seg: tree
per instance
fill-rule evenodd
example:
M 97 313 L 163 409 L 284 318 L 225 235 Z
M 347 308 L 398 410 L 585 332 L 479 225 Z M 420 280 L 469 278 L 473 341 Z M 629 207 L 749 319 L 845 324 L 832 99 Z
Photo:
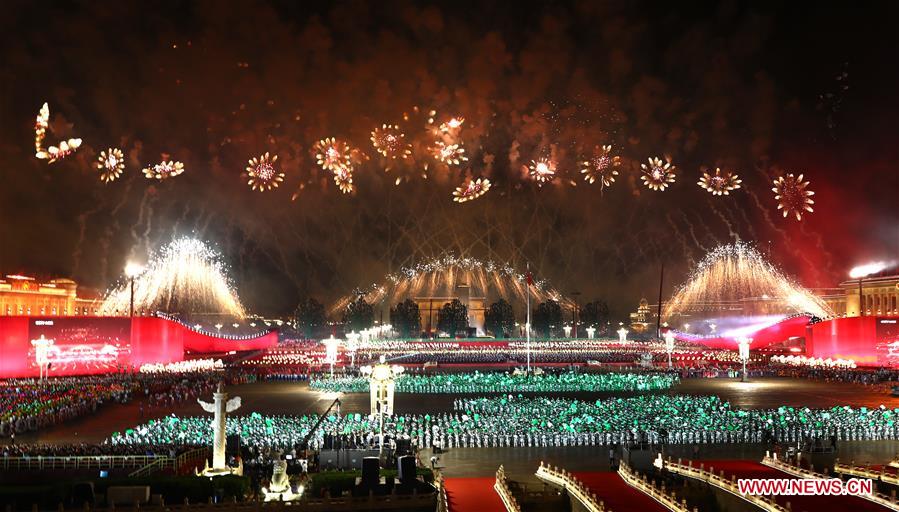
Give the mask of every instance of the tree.
M 411 299 L 407 299 L 397 304 L 390 309 L 390 322 L 394 329 L 398 330 L 402 338 L 419 337 L 421 330 L 419 305 Z
M 467 330 L 468 324 L 468 316 L 467 307 L 457 299 L 454 299 L 450 302 L 446 302 L 438 312 L 438 319 L 437 324 L 438 330 L 445 332 L 454 337 L 460 331 Z
M 315 337 L 320 334 L 320 330 L 326 325 L 326 318 L 325 307 L 314 298 L 309 297 L 299 303 L 294 314 L 298 332 L 302 333 L 307 340 Z
M 538 333 L 544 337 L 550 337 L 554 329 L 558 329 L 562 324 L 562 309 L 558 302 L 551 300 L 539 304 L 533 313 L 532 318 L 533 329 Z
M 344 314 L 343 321 L 347 330 L 358 332 L 372 326 L 374 322 L 374 311 L 372 306 L 365 301 L 364 297 L 360 295 L 357 299 L 350 303 L 347 307 Z
M 485 313 L 485 328 L 497 338 L 500 339 L 513 332 L 515 323 L 514 312 L 511 304 L 501 298 L 500 300 L 491 304 Z
M 608 324 L 610 315 L 609 308 L 606 302 L 602 300 L 598 300 L 585 304 L 580 311 L 580 324 L 586 327 L 592 327 L 597 329 L 601 333 L 606 331 Z

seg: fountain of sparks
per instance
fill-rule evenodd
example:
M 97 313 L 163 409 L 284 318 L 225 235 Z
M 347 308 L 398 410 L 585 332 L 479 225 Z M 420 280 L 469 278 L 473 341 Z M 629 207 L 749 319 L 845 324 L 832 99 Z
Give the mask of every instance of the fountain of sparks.
M 226 274 L 226 268 L 219 254 L 201 241 L 191 238 L 181 238 L 175 240 L 151 257 L 145 271 L 134 278 L 134 310 L 136 314 L 154 313 L 159 311 L 188 317 L 198 315 L 223 315 L 243 319 L 245 312 Z M 131 297 L 131 283 L 126 280 L 108 292 L 101 307 L 101 315 L 128 315 Z
M 702 260 L 688 279 L 665 304 L 663 318 L 675 326 L 687 321 L 701 331 L 701 325 L 706 325 L 712 330 L 717 326 L 719 332 L 708 332 L 725 336 L 744 335 L 758 325 L 770 325 L 792 314 L 808 314 L 820 318 L 833 317 L 833 312 L 823 300 L 787 277 L 770 263 L 752 246 L 741 243 L 718 246 Z
M 465 295 L 471 297 L 485 297 L 491 300 L 503 298 L 517 308 L 523 308 L 529 291 L 532 304 L 550 300 L 558 301 L 565 307 L 573 307 L 573 302 L 548 285 L 546 281 L 535 279 L 529 286 L 526 275 L 517 271 L 509 265 L 475 259 L 446 255 L 388 274 L 382 282 L 373 284 L 369 287 L 344 296 L 331 306 L 331 313 L 343 311 L 349 303 L 361 295 L 370 304 L 394 304 L 408 298 L 421 297 L 458 297 L 462 288 L 466 289 Z

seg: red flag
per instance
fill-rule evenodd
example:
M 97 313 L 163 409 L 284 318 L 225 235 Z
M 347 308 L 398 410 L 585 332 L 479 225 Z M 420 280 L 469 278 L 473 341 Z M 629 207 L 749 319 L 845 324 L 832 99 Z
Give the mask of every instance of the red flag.
M 528 285 L 532 285 L 534 284 L 533 281 L 532 274 L 528 271 L 526 274 L 526 280 Z

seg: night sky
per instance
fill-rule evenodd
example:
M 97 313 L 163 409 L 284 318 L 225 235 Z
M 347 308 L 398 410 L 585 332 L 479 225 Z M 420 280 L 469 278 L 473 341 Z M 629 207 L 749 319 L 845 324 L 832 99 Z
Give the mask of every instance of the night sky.
M 856 263 L 899 257 L 899 130 L 899 37 L 894 25 L 899 11 L 892 2 L 547 2 L 540 4 L 461 2 L 428 5 L 414 2 L 21 2 L 4 2 L 0 38 L 0 272 L 69 277 L 101 291 L 116 282 L 127 258 L 142 259 L 175 236 L 193 235 L 216 245 L 231 267 L 240 296 L 251 311 L 283 314 L 309 293 L 325 302 L 381 279 L 386 272 L 448 252 L 530 267 L 562 291 L 579 290 L 582 301 L 602 297 L 621 315 L 632 309 L 642 295 L 654 300 L 660 263 L 666 263 L 667 294 L 711 247 L 737 239 L 756 242 L 763 253 L 806 286 L 834 286 Z M 456 169 L 430 163 L 427 180 L 421 177 L 422 162 L 387 167 L 368 141 L 372 129 L 384 123 L 400 123 L 410 140 L 425 140 L 424 117 L 414 109 L 436 110 L 439 121 L 463 115 L 462 137 L 469 160 Z M 354 173 L 356 192 L 344 196 L 312 157 L 311 145 L 328 136 L 342 137 L 370 156 Z M 815 211 L 799 221 L 779 216 L 770 181 L 784 172 L 803 173 L 816 193 Z M 72 136 L 85 139 L 77 154 L 51 165 L 33 157 L 33 120 L 44 100 L 52 109 L 48 145 Z M 611 144 L 624 161 L 617 181 L 605 190 L 583 182 L 578 163 L 600 144 Z M 251 191 L 242 175 L 248 159 L 268 151 L 279 156 L 286 183 L 272 192 Z M 670 156 L 679 171 L 676 183 L 664 192 L 649 191 L 639 180 L 639 164 L 649 156 Z M 735 169 L 744 185 L 728 197 L 714 197 L 696 185 L 703 168 Z M 108 185 L 99 181 L 94 165 L 100 150 L 120 146 L 128 157 L 125 175 Z M 521 168 L 540 155 L 558 159 L 560 179 L 539 188 Z M 161 183 L 145 179 L 139 170 L 160 160 L 161 152 L 185 163 L 186 173 Z M 488 177 L 495 185 L 483 198 L 460 205 L 452 202 L 451 191 L 468 177 Z

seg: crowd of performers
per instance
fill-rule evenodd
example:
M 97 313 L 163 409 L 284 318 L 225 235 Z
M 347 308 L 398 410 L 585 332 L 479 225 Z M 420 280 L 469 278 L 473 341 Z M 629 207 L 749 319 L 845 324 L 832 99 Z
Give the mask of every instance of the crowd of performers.
M 453 411 L 419 415 L 402 414 L 386 419 L 388 438 L 409 437 L 419 446 L 531 446 L 623 443 L 633 439 L 686 443 L 790 440 L 805 435 L 836 436 L 840 439 L 896 438 L 895 411 L 886 409 L 814 409 L 738 410 L 714 397 L 692 397 L 669 394 L 680 379 L 712 375 L 739 370 L 735 351 L 718 351 L 679 345 L 674 352 L 675 371 L 666 371 L 667 353 L 660 343 L 639 344 L 594 340 L 536 342 L 529 348 L 521 341 L 467 348 L 454 341 L 417 342 L 412 350 L 407 342 L 377 341 L 352 353 L 356 369 L 348 369 L 351 355 L 342 348 L 335 379 L 331 377 L 321 342 L 290 343 L 236 363 L 198 362 L 149 368 L 155 373 L 126 372 L 97 376 L 0 381 L 0 444 L 15 444 L 15 435 L 37 430 L 92 413 L 106 404 L 139 400 L 141 422 L 146 408 L 167 413 L 174 404 L 210 394 L 221 380 L 230 385 L 259 379 L 307 381 L 314 390 L 367 393 L 368 380 L 358 374 L 358 367 L 385 358 L 392 364 L 432 362 L 471 363 L 524 361 L 529 351 L 533 365 L 563 362 L 571 366 L 610 363 L 603 371 L 547 368 L 544 374 L 519 375 L 507 370 L 453 373 L 410 367 L 396 382 L 397 393 L 453 393 L 470 396 L 503 393 L 501 397 L 456 399 Z M 167 417 L 112 436 L 104 447 L 81 447 L 87 453 L 149 453 L 209 443 L 209 417 Z M 887 394 L 899 380 L 899 372 L 888 370 L 791 366 L 770 361 L 770 356 L 753 354 L 749 374 L 756 376 L 785 376 L 865 384 Z M 240 434 L 248 444 L 266 448 L 295 448 L 318 417 L 268 416 L 254 415 L 229 417 L 228 432 Z M 325 431 L 337 435 L 343 446 L 370 446 L 377 428 L 376 419 L 356 414 L 330 418 L 311 440 L 311 447 L 320 447 Z M 533 393 L 612 392 L 655 392 L 637 397 L 585 402 L 567 399 L 534 397 Z M 56 453 L 57 447 L 32 445 L 27 449 L 20 438 L 18 452 Z
M 395 391 L 410 393 L 457 393 L 462 394 L 504 392 L 555 392 L 644 391 L 668 389 L 679 381 L 677 374 L 661 373 L 584 373 L 571 371 L 559 372 L 550 372 L 533 375 L 522 373 L 494 372 L 482 372 L 476 371 L 461 373 L 438 373 L 427 375 L 416 375 L 400 374 L 395 382 Z M 351 376 L 328 378 L 323 375 L 310 381 L 310 388 L 323 391 L 360 393 L 369 391 L 369 380 L 361 376 Z
M 390 439 L 407 438 L 417 447 L 574 446 L 643 442 L 660 443 L 727 443 L 796 442 L 808 437 L 847 440 L 895 439 L 899 433 L 896 421 L 899 409 L 836 407 L 825 409 L 782 407 L 775 409 L 738 409 L 715 396 L 653 395 L 599 400 L 592 402 L 571 399 L 509 395 L 498 397 L 462 398 L 454 400 L 453 411 L 430 414 L 398 414 L 385 418 L 384 431 Z M 294 416 L 253 414 L 228 418 L 227 433 L 240 435 L 243 444 L 260 448 L 297 449 L 318 418 L 314 415 Z M 208 417 L 184 417 L 168 416 L 113 435 L 107 442 L 112 446 L 133 445 L 207 445 L 212 434 Z M 379 427 L 378 418 L 360 414 L 329 417 L 310 439 L 308 448 L 321 449 L 325 434 L 341 436 L 357 447 L 376 443 Z
M 141 416 L 154 408 L 168 409 L 176 404 L 210 394 L 221 380 L 232 384 L 255 381 L 255 374 L 243 372 L 190 371 L 178 373 L 173 372 L 149 374 L 136 372 L 126 372 L 96 376 L 58 377 L 45 380 L 33 379 L 12 379 L 0 382 L 0 442 L 15 443 L 15 436 L 45 428 L 96 412 L 103 405 L 114 403 L 123 404 L 136 398 L 140 400 L 139 411 Z
M 127 402 L 135 388 L 132 381 L 115 376 L 98 376 L 96 377 L 78 377 L 56 378 L 43 382 L 33 379 L 20 379 L 0 383 L 0 437 L 9 437 L 14 439 L 15 434 L 40 429 L 94 412 L 98 407 L 107 402 Z

